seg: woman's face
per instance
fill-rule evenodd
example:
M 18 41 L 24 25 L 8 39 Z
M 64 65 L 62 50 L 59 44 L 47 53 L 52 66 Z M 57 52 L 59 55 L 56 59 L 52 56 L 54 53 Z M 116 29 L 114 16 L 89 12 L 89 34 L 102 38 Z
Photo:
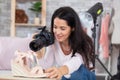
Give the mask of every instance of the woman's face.
M 66 21 L 57 17 L 57 18 L 54 19 L 53 29 L 54 35 L 57 41 L 60 42 L 64 42 L 70 40 L 68 39 L 71 33 L 71 27 L 69 26 L 68 25 Z

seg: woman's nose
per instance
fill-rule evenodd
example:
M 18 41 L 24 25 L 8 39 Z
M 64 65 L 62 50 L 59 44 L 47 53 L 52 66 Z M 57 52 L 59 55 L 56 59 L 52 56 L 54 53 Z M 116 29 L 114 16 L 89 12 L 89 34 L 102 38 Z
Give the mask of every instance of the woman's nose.
M 59 29 L 56 29 L 55 31 L 55 35 L 56 33 L 57 35 L 61 33 Z

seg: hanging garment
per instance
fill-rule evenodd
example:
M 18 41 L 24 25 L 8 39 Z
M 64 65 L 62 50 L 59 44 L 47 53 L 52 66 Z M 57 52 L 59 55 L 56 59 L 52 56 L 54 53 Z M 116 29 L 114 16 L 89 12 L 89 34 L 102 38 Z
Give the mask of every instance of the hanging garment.
M 100 40 L 99 39 L 100 49 L 100 55 L 104 58 L 108 58 L 109 56 L 109 44 L 108 31 L 110 19 L 110 14 L 107 14 L 102 18 L 101 27 Z

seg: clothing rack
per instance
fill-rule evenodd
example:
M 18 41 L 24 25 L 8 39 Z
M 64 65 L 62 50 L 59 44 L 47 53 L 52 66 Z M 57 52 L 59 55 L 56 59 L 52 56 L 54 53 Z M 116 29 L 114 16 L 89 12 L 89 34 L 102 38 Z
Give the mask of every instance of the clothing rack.
M 102 63 L 102 61 L 99 59 L 99 57 L 98 57 L 99 55 L 98 55 L 99 51 L 98 51 L 98 48 L 99 48 L 99 42 L 98 42 L 99 41 L 99 38 L 98 39 L 96 35 L 98 35 L 98 33 L 97 33 L 100 30 L 100 27 L 98 26 L 98 24 L 96 24 L 96 22 L 95 22 L 95 25 L 92 31 L 93 31 L 93 40 L 94 40 L 94 46 L 96 47 L 94 48 L 95 50 L 94 50 L 95 51 L 95 58 L 100 64 L 102 66 L 109 76 L 109 77 L 112 77 L 112 74 L 110 73 L 111 57 L 109 57 L 109 61 L 108 61 L 108 69 L 106 68 L 106 66 Z M 105 80 L 108 80 L 108 76 L 105 77 Z M 111 48 L 111 52 L 112 52 L 112 45 L 110 47 Z M 97 31 L 97 32 L 96 31 Z M 109 55 L 110 56 L 110 55 Z M 109 69 L 109 70 L 108 69 Z

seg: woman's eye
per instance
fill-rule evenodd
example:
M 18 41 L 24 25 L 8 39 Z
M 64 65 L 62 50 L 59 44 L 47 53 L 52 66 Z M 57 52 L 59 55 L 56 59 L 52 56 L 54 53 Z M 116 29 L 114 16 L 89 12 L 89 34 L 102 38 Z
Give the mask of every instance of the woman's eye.
M 63 30 L 65 30 L 65 28 L 60 29 Z
M 65 27 L 61 27 L 61 30 L 65 30 L 66 28 Z
M 56 26 L 52 27 L 56 29 L 57 27 Z

